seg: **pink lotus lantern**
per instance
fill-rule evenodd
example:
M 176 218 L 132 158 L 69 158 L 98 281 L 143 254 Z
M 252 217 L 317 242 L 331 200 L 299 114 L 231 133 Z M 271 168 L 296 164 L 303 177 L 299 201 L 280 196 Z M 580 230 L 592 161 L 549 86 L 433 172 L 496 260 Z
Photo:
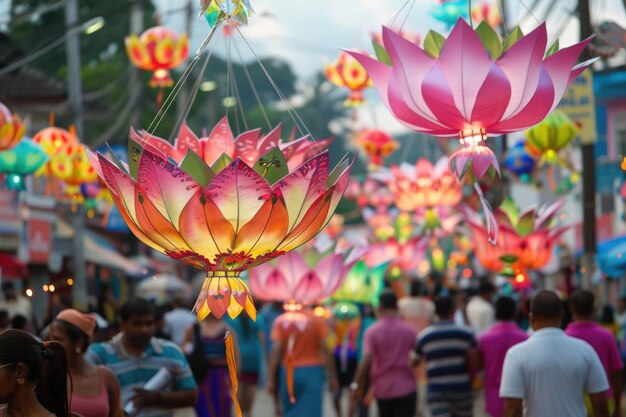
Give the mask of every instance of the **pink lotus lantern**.
M 491 245 L 488 240 L 488 232 L 482 225 L 472 220 L 468 221 L 472 231 L 475 253 L 480 263 L 487 269 L 504 275 L 515 276 L 517 270 L 524 272 L 530 270 L 537 270 L 548 263 L 553 253 L 554 246 L 567 227 L 553 227 L 551 224 L 564 202 L 559 202 L 539 210 L 530 209 L 520 214 L 514 203 L 509 198 L 495 212 L 498 222 L 500 238 L 495 246 Z
M 391 66 L 357 52 L 351 53 L 366 69 L 386 106 L 399 121 L 412 130 L 436 136 L 457 137 L 462 147 L 450 157 L 451 166 L 459 178 L 468 175 L 474 181 L 487 173 L 493 176 L 500 171 L 495 154 L 484 144 L 487 137 L 526 129 L 539 122 L 555 108 L 571 81 L 594 61 L 590 60 L 576 65 L 576 60 L 591 38 L 559 51 L 557 42 L 546 51 L 547 34 L 544 23 L 527 35 L 515 28 L 503 43 L 492 28 L 483 21 L 475 31 L 463 20 L 459 19 L 447 39 L 433 32 L 428 33 L 422 48 L 406 40 L 388 28 L 383 31 L 384 46 L 391 59 Z M 475 186 L 486 214 L 490 241 L 497 241 L 497 231 L 492 213 L 479 188 Z

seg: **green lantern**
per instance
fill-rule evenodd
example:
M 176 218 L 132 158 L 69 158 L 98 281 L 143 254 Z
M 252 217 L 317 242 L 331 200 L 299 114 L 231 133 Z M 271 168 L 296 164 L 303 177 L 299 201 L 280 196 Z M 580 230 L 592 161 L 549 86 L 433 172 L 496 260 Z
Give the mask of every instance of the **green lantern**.
M 346 277 L 343 284 L 332 296 L 332 300 L 355 303 L 368 303 L 377 307 L 379 294 L 382 291 L 385 272 L 388 264 L 384 263 L 370 268 L 366 265 L 365 261 L 360 261 L 355 264 Z
M 0 152 L 0 173 L 5 174 L 6 178 L 4 184 L 7 188 L 19 191 L 25 190 L 25 184 L 24 177 L 35 172 L 47 162 L 48 156 L 41 146 L 32 141 L 30 138 L 25 138 L 12 149 Z

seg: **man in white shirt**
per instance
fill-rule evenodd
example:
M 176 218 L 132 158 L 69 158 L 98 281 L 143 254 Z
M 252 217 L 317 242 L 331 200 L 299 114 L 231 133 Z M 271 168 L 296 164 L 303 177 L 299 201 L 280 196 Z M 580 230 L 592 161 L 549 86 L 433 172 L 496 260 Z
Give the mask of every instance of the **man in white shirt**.
M 191 308 L 187 304 L 187 300 L 177 296 L 173 301 L 173 309 L 164 315 L 164 323 L 163 331 L 170 336 L 171 340 L 179 346 L 181 346 L 186 329 L 198 321 L 196 315 L 191 312 Z
M 530 313 L 530 321 L 534 332 L 528 340 L 510 348 L 505 358 L 499 396 L 505 399 L 505 417 L 552 417 L 556 416 L 583 417 L 587 416 L 584 400 L 584 392 L 588 393 L 591 401 L 594 417 L 609 417 L 606 395 L 609 385 L 601 362 L 593 348 L 584 341 L 567 336 L 560 327 L 563 313 L 562 304 L 558 296 L 552 291 L 541 291 L 535 295 L 531 302 Z
M 466 315 L 470 325 L 474 331 L 476 335 L 478 335 L 487 330 L 495 323 L 495 309 L 491 302 L 491 299 L 495 291 L 494 287 L 490 282 L 486 281 L 479 285 L 479 287 L 476 295 L 471 298 L 466 307 Z
M 6 282 L 2 284 L 2 291 L 4 296 L 4 300 L 0 302 L 0 310 L 6 311 L 10 320 L 19 315 L 25 317 L 29 323 L 32 317 L 32 307 L 29 299 L 16 292 L 12 282 Z

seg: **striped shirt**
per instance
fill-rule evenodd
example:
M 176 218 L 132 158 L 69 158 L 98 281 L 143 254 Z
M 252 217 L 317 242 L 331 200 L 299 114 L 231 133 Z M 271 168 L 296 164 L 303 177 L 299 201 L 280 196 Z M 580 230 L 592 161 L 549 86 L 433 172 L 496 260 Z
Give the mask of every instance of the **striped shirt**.
M 121 390 L 121 401 L 123 408 L 133 395 L 133 388 L 140 388 L 162 368 L 166 368 L 174 377 L 169 387 L 165 388 L 163 392 L 190 390 L 196 389 L 196 384 L 188 363 L 178 346 L 169 341 L 153 337 L 142 355 L 138 357 L 128 354 L 122 345 L 122 332 L 106 342 L 92 344 L 86 354 L 86 359 L 92 363 L 107 366 L 116 376 L 119 382 Z M 172 417 L 174 410 L 157 408 L 146 408 L 138 413 L 136 417 Z
M 476 341 L 473 334 L 469 328 L 458 326 L 452 320 L 436 322 L 419 333 L 416 349 L 417 354 L 425 357 L 427 364 L 428 391 L 440 391 L 450 392 L 455 391 L 471 391 L 471 383 L 467 359 L 467 352 L 476 346 Z

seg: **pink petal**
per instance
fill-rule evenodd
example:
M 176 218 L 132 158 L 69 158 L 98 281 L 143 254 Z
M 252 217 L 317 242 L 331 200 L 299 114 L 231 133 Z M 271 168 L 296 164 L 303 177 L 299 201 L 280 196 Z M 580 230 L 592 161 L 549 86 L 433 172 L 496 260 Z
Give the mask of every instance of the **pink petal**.
M 457 135 L 468 127 L 469 121 L 469 117 L 465 118 L 456 105 L 456 101 L 451 84 L 450 86 L 439 62 L 429 72 L 426 76 L 422 85 L 422 92 L 426 102 L 441 124 L 445 125 L 446 129 L 446 134 L 452 136 Z M 440 135 L 440 133 L 435 134 Z
M 203 160 L 211 167 L 219 157 L 224 153 L 232 157 L 234 156 L 235 149 L 234 138 L 226 117 L 224 117 L 217 123 L 209 135 L 205 140 L 203 137 L 204 145 L 204 151 Z
M 471 161 L 472 169 L 476 178 L 481 178 L 485 175 L 492 163 L 492 157 L 493 153 L 490 149 L 485 147 L 481 147 L 480 151 L 474 152 L 471 157 Z M 487 151 L 483 150 L 482 148 L 489 150 Z
M 235 143 L 236 155 L 249 165 L 253 166 L 262 155 L 257 147 L 259 140 L 261 129 L 256 129 L 244 132 L 237 137 L 234 143 Z
M 466 121 L 469 122 L 474 108 L 480 87 L 489 73 L 492 62 L 475 31 L 464 21 L 464 20 L 459 19 L 443 45 L 438 61 L 442 72 L 445 76 L 450 90 L 455 93 L 453 99 L 456 107 Z
M 479 183 L 474 183 L 474 187 L 479 197 L 485 218 L 487 226 L 487 232 L 489 244 L 490 243 L 494 245 L 498 242 L 498 224 L 496 220 L 490 205 L 484 196 L 480 187 Z
M 529 103 L 536 91 L 539 80 L 541 64 L 545 53 L 545 49 L 547 38 L 545 23 L 540 25 L 530 33 L 523 37 L 504 53 L 501 58 L 497 60 L 496 64 L 501 68 L 508 78 L 511 88 L 511 95 L 509 103 L 502 119 L 507 119 L 514 116 Z
M 471 116 L 471 121 L 472 126 L 484 128 L 488 131 L 491 126 L 497 124 L 500 120 L 509 104 L 511 93 L 511 87 L 505 73 L 495 64 L 493 64 L 484 82 L 480 88 Z
M 191 130 L 185 120 L 183 122 L 176 140 L 175 146 L 179 153 L 186 156 L 188 150 L 193 151 L 197 155 L 201 157 L 202 155 L 202 146 L 199 139 L 195 133 Z

